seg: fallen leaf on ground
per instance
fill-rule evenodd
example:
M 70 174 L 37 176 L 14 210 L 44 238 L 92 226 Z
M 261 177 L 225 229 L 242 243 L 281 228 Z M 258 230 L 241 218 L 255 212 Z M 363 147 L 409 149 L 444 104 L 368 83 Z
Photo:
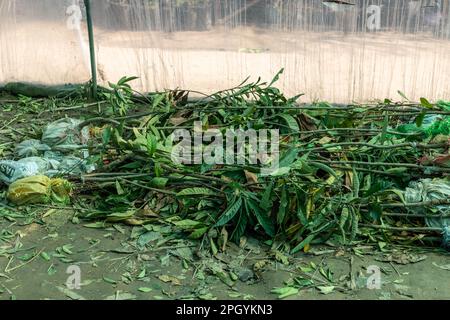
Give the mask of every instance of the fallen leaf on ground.
M 334 286 L 317 286 L 317 289 L 319 289 L 321 293 L 325 295 L 329 294 L 333 292 L 335 288 Z
M 397 253 L 387 254 L 383 256 L 380 258 L 376 258 L 377 261 L 388 262 L 393 262 L 399 264 L 403 264 L 403 265 L 415 263 L 425 260 L 428 257 L 424 255 L 418 255 L 410 253 L 406 253 L 402 252 L 403 253 Z
M 281 288 L 275 288 L 272 290 L 271 291 L 272 293 L 277 294 L 279 299 L 283 299 L 290 296 L 298 294 L 299 290 L 297 288 L 291 287 L 283 287 Z
M 437 267 L 441 269 L 450 271 L 450 264 L 444 265 L 438 265 L 437 263 L 433 262 L 432 264 Z
M 175 277 L 167 275 L 162 275 L 158 277 L 158 279 L 166 283 L 172 283 L 174 285 L 181 285 L 181 284 L 180 280 Z

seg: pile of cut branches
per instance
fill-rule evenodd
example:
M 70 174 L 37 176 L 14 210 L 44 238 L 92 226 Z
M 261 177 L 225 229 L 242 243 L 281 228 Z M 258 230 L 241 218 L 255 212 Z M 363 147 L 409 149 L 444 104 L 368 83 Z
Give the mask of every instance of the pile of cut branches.
M 238 242 L 245 233 L 259 234 L 284 243 L 291 252 L 308 249 L 311 244 L 331 241 L 346 244 L 356 241 L 381 241 L 404 242 L 441 240 L 440 233 L 444 231 L 450 205 L 449 197 L 421 198 L 414 202 L 406 191 L 416 183 L 440 183 L 448 186 L 450 169 L 449 137 L 450 131 L 450 104 L 442 101 L 432 104 L 424 98 L 419 103 L 384 100 L 373 104 L 336 106 L 326 103 L 298 104 L 299 96 L 287 98 L 274 85 L 278 79 L 278 74 L 271 83 L 243 83 L 237 87 L 189 101 L 187 91 L 172 91 L 135 97 L 126 77 L 103 94 L 105 104 L 111 108 L 108 115 L 87 120 L 83 125 L 91 125 L 92 139 L 89 152 L 97 167 L 95 173 L 84 175 L 77 189 L 79 201 L 77 205 L 84 213 L 82 217 L 138 225 L 156 221 L 173 224 L 196 240 L 217 231 Z M 279 130 L 279 168 L 270 174 L 261 174 L 264 163 L 220 164 L 181 164 L 173 161 L 173 135 L 177 129 L 192 133 L 196 124 L 200 123 L 203 130 L 213 129 L 223 134 L 227 130 L 252 130 L 268 129 Z M 427 223 L 427 219 L 440 219 L 443 225 Z M 203 152 L 209 143 L 203 142 Z M 250 147 L 244 143 L 245 152 Z

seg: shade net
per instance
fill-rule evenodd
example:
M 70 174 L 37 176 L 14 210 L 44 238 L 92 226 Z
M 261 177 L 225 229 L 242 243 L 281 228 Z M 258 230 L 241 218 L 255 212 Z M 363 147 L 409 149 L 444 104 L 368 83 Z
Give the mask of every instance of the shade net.
M 318 0 L 91 0 L 93 14 L 98 76 L 100 84 L 117 81 L 123 76 L 139 76 L 132 84 L 139 91 L 156 91 L 168 89 L 188 89 L 206 94 L 236 86 L 246 78 L 268 81 L 281 69 L 285 69 L 277 85 L 288 94 L 306 93 L 304 101 L 323 100 L 340 103 L 359 102 L 388 98 L 399 98 L 398 91 L 415 100 L 423 96 L 433 99 L 444 99 L 450 97 L 450 0 L 423 1 L 397 0 L 322 1 Z M 0 82 L 27 81 L 46 84 L 67 83 L 80 83 L 88 80 L 90 64 L 85 8 L 82 1 L 40 0 L 0 0 Z
M 70 23 L 69 17 L 72 1 L 38 0 L 0 0 L 0 83 L 20 81 L 21 82 L 34 82 L 46 84 L 80 83 L 89 80 L 90 75 L 89 68 L 89 52 L 85 36 L 85 28 L 82 24 Z

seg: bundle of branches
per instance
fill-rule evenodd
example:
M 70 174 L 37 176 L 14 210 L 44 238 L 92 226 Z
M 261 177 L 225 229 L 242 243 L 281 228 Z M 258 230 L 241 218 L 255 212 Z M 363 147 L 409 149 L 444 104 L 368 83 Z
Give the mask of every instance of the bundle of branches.
M 192 101 L 187 100 L 187 92 L 169 92 L 150 95 L 139 111 L 130 112 L 137 106 L 127 96 L 131 92 L 125 79 L 106 96 L 114 110 L 121 110 L 121 114 L 115 117 L 90 119 L 86 123 L 108 123 L 97 130 L 98 142 L 90 147 L 98 166 L 96 173 L 84 176 L 84 193 L 100 195 L 91 201 L 95 209 L 85 217 L 138 224 L 163 219 L 178 226 L 193 238 L 200 238 L 212 228 L 218 228 L 230 234 L 230 238 L 237 241 L 248 231 L 284 241 L 294 252 L 333 238 L 345 244 L 355 240 L 368 241 L 413 241 L 427 238 L 427 233 L 440 233 L 442 229 L 426 226 L 425 218 L 433 214 L 434 205 L 450 205 L 448 198 L 407 204 L 403 192 L 411 183 L 425 178 L 445 180 L 450 172 L 449 128 L 444 125 L 450 113 L 450 104 L 443 102 L 432 104 L 425 99 L 418 103 L 397 103 L 387 100 L 368 105 L 333 106 L 327 103 L 304 105 L 298 103 L 299 96 L 287 98 L 274 85 L 279 75 L 270 83 L 244 83 L 235 88 Z M 280 168 L 268 175 L 261 174 L 262 164 L 181 164 L 173 162 L 173 134 L 178 128 L 192 132 L 195 122 L 201 122 L 203 130 L 214 128 L 222 133 L 229 129 L 278 129 L 280 133 L 279 144 Z M 411 213 L 409 208 L 424 207 L 423 213 Z

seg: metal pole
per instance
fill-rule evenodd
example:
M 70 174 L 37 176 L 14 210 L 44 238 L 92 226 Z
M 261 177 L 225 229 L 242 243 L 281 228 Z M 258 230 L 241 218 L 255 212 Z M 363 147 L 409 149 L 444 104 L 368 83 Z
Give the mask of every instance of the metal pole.
M 85 5 L 86 9 L 87 19 L 87 23 L 89 39 L 90 55 L 91 70 L 92 80 L 92 97 L 97 100 L 97 73 L 96 64 L 95 49 L 95 45 L 93 27 L 93 23 L 91 11 L 91 4 L 90 0 L 84 0 Z

